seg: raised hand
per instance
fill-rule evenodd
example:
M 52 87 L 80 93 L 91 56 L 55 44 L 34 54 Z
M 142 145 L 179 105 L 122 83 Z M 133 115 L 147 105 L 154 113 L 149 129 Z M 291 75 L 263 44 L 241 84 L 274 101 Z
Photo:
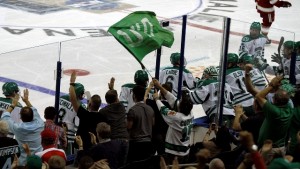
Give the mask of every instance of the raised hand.
M 29 93 L 28 89 L 24 89 L 22 99 L 24 102 L 29 101 Z
M 113 76 L 110 80 L 110 83 L 109 81 L 108 86 L 109 90 L 113 90 L 114 89 L 114 85 L 115 79 Z
M 93 133 L 89 132 L 91 140 L 91 142 L 93 145 L 97 144 L 96 139 L 96 137 Z
M 282 57 L 278 54 L 277 53 L 273 53 L 275 54 L 271 55 L 271 59 L 273 59 L 271 61 L 276 63 L 281 64 Z
M 70 83 L 75 83 L 77 75 L 76 76 L 76 71 L 73 71 L 70 78 Z

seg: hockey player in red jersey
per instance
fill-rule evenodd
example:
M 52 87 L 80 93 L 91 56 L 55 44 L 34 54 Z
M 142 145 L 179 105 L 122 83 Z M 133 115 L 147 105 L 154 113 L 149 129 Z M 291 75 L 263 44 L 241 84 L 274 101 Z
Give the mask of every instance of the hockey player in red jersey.
M 262 34 L 268 37 L 269 28 L 271 27 L 272 23 L 275 19 L 275 11 L 274 6 L 278 7 L 282 7 L 287 8 L 292 6 L 292 4 L 291 3 L 287 1 L 275 0 L 255 0 L 256 2 L 256 7 L 257 11 L 262 19 Z M 267 43 L 271 43 L 271 40 L 267 40 L 270 41 Z

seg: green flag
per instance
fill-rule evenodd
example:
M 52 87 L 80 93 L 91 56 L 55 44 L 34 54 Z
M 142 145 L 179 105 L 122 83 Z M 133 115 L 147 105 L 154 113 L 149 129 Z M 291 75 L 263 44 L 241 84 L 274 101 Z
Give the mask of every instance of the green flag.
M 115 24 L 111 26 L 108 30 L 130 53 L 134 55 L 140 63 L 144 57 L 149 53 L 157 49 L 162 46 L 171 47 L 174 41 L 174 36 L 172 32 L 168 30 L 161 27 L 158 21 L 155 16 L 157 15 L 153 12 L 147 11 L 138 11 L 130 14 Z

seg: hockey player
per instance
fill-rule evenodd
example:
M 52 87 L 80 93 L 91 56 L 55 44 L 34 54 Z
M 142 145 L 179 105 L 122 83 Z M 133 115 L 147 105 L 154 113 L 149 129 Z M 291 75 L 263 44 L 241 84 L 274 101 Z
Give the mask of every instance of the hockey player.
M 170 60 L 173 66 L 171 67 L 167 67 L 160 71 L 159 81 L 161 84 L 165 84 L 166 82 L 170 82 L 172 85 L 172 92 L 176 97 L 177 95 L 178 85 L 179 75 L 180 57 L 180 53 L 172 53 L 170 57 Z M 195 80 L 191 72 L 184 68 L 182 74 L 183 86 L 185 86 L 189 89 L 194 89 L 195 87 Z M 184 65 L 185 67 L 185 64 Z
M 135 104 L 133 100 L 132 93 L 133 95 L 132 90 L 136 85 L 138 85 L 142 86 L 146 88 L 148 84 L 149 79 L 148 76 L 147 72 L 143 70 L 139 70 L 135 72 L 134 79 L 135 83 L 129 83 L 122 85 L 120 94 L 119 99 L 120 102 L 125 106 L 126 110 L 127 113 L 131 107 Z
M 219 86 L 219 82 L 217 79 L 218 75 L 218 71 L 217 67 L 213 66 L 208 66 L 210 67 L 205 68 L 202 78 L 203 80 L 200 86 L 199 86 L 194 90 L 190 92 L 190 96 L 191 100 L 194 104 L 202 104 L 202 106 L 207 116 L 210 120 L 210 122 L 214 122 L 214 119 L 217 112 L 218 94 Z M 224 104 L 223 115 L 224 121 L 227 120 L 227 121 L 233 119 L 234 112 L 231 105 L 232 104 L 233 94 L 230 87 L 227 83 L 225 83 L 224 94 Z
M 280 65 L 277 67 L 273 68 L 273 69 L 276 75 L 278 73 L 284 72 L 285 78 L 288 78 L 290 73 L 290 68 L 292 53 L 294 52 L 295 48 L 297 53 L 296 43 L 292 41 L 285 41 L 283 45 L 283 58 L 277 54 L 274 54 L 272 57 L 272 61 L 277 63 Z M 300 59 L 298 56 L 296 59 L 295 71 L 296 83 L 297 87 L 298 86 L 300 85 Z M 272 73 L 274 72 L 270 72 L 270 68 L 268 66 L 268 73 Z M 283 64 L 283 68 L 282 70 L 281 63 Z
M 68 148 L 66 152 L 67 155 L 74 154 L 73 150 L 74 150 L 73 144 L 74 144 L 75 139 L 75 135 L 77 131 L 79 124 L 79 119 L 76 112 L 74 110 L 72 104 L 70 100 L 70 96 L 68 95 L 64 95 L 59 98 L 59 108 L 58 123 L 66 125 L 67 129 L 67 134 Z M 80 102 L 81 106 L 85 108 L 87 107 L 80 101 L 83 99 L 84 93 L 85 90 L 83 85 L 80 83 L 70 83 L 70 85 L 74 86 L 78 102 Z
M 286 41 L 283 43 L 283 47 L 282 56 L 280 56 L 277 54 L 272 55 L 272 62 L 278 63 L 280 65 L 278 66 L 268 66 L 266 70 L 266 73 L 274 75 L 276 75 L 284 73 L 285 77 L 287 78 L 289 77 L 290 67 L 290 62 L 292 55 L 292 53 L 294 50 L 295 43 L 292 41 Z M 299 74 L 300 70 L 300 69 L 296 62 L 296 67 L 295 74 Z M 282 64 L 284 65 L 281 65 Z
M 274 6 L 278 7 L 282 7 L 287 8 L 292 6 L 290 2 L 286 1 L 278 0 L 255 0 L 256 2 L 256 7 L 257 11 L 262 19 L 262 34 L 267 37 L 268 37 L 268 33 L 273 21 L 275 20 L 275 11 Z M 267 43 L 271 43 L 271 40 L 267 40 L 270 41 Z
M 227 58 L 227 62 L 226 81 L 230 86 L 233 93 L 234 94 L 233 105 L 241 104 L 243 107 L 247 116 L 250 116 L 254 114 L 253 107 L 252 109 L 253 101 L 254 101 L 253 97 L 246 89 L 246 87 L 244 81 L 244 76 L 245 78 L 244 71 L 237 65 L 238 61 L 238 57 L 236 54 L 232 53 L 228 53 Z
M 264 56 L 265 44 L 266 44 L 268 40 L 265 36 L 260 33 L 261 31 L 261 24 L 258 22 L 253 22 L 250 27 L 250 34 L 243 37 L 242 40 L 239 50 L 239 56 L 242 56 L 246 54 L 251 55 L 253 55 L 253 59 L 255 59 L 258 64 L 259 65 L 255 65 L 263 70 L 266 68 L 267 64 L 266 63 L 266 59 L 265 61 Z
M 12 100 L 19 91 L 18 85 L 14 82 L 7 82 L 3 84 L 2 89 L 3 93 L 5 96 L 5 98 L 1 97 L 0 98 L 0 111 L 1 109 L 4 113 L 8 108 L 10 105 L 11 107 L 12 101 Z M 11 113 L 12 120 L 17 123 L 20 122 L 21 122 L 20 117 L 20 111 L 22 108 L 22 106 L 20 102 L 19 101 L 16 107 L 15 107 Z M 13 133 L 9 132 L 8 135 L 8 137 L 12 138 L 14 137 Z
M 253 68 L 249 73 L 249 74 L 251 78 L 252 84 L 253 82 L 254 87 L 261 91 L 262 90 L 264 89 L 267 84 L 266 85 L 266 80 L 261 71 L 260 72 L 257 68 Z M 239 58 L 239 67 L 243 70 L 245 71 L 245 65 L 248 64 L 253 64 L 253 61 L 252 56 L 245 54 Z

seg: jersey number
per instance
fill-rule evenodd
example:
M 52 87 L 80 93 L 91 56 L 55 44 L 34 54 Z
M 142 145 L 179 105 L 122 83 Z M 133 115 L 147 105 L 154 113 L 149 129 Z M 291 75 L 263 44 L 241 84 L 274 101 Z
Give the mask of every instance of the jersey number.
M 179 140 L 182 142 L 188 141 L 190 137 L 189 137 L 191 132 L 192 126 L 191 124 L 186 126 L 182 129 L 182 138 Z
M 236 78 L 236 82 L 241 92 L 241 93 L 245 93 L 246 91 L 244 83 L 244 78 L 245 80 L 244 76 L 242 79 L 238 78 L 237 80 Z

